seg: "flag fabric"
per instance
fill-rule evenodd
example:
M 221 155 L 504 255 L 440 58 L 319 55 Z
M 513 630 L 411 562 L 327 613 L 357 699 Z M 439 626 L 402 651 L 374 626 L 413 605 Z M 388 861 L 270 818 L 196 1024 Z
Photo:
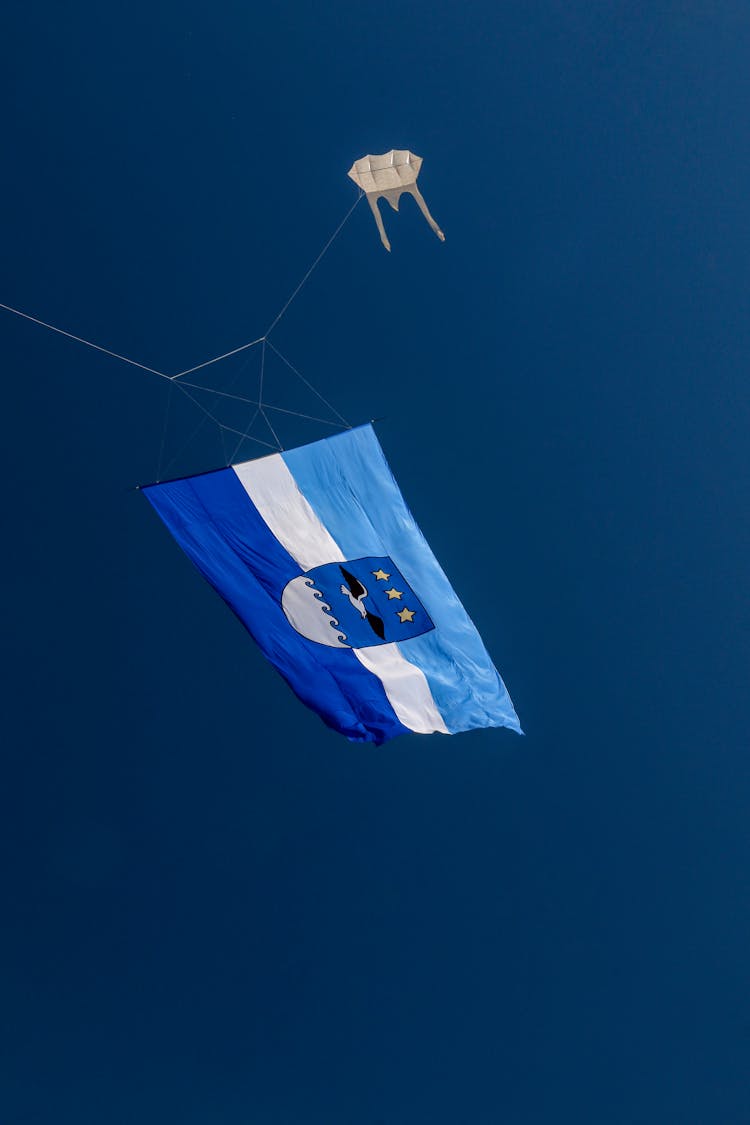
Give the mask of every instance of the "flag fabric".
M 404 732 L 453 733 L 479 727 L 505 726 L 520 732 L 519 722 L 506 689 L 477 632 L 406 506 L 371 426 L 366 425 L 299 448 L 189 478 L 146 486 L 144 493 L 186 554 L 242 621 L 264 653 L 302 701 L 319 714 L 327 725 L 353 740 L 380 743 Z

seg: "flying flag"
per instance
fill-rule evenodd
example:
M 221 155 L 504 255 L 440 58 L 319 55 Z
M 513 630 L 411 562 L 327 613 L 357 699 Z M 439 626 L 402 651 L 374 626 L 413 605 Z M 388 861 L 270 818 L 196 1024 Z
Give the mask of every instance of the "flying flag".
M 381 742 L 406 732 L 451 734 L 473 728 L 505 726 L 520 732 L 519 722 L 506 689 L 477 632 L 407 508 L 371 426 L 366 425 L 299 448 L 192 477 L 145 487 L 146 496 L 187 555 L 242 621 L 264 653 L 304 703 L 319 714 L 327 725 L 355 741 Z

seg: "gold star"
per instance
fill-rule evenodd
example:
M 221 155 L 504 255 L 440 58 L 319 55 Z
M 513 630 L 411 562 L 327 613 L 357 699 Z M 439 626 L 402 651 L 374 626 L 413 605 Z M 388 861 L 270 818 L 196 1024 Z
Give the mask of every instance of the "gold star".
M 403 592 L 399 591 L 392 587 L 391 589 L 385 591 L 386 594 L 389 600 L 397 599 L 401 599 Z
M 402 611 L 397 611 L 397 615 L 402 623 L 412 622 L 416 612 L 405 607 Z
M 381 580 L 386 581 L 390 578 L 390 574 L 381 569 L 376 570 L 372 572 L 372 573 L 379 582 Z

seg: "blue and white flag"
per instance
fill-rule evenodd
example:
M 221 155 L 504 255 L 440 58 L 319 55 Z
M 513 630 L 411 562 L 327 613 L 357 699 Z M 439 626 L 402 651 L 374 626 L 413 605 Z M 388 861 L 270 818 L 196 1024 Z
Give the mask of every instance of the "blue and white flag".
M 146 487 L 147 497 L 184 551 L 245 625 L 262 650 L 300 698 L 330 726 L 353 740 L 379 743 L 407 731 L 453 733 L 477 727 L 506 726 L 520 732 L 519 722 L 508 694 L 476 630 L 408 510 L 373 431 L 369 424 L 306 446 L 193 477 Z

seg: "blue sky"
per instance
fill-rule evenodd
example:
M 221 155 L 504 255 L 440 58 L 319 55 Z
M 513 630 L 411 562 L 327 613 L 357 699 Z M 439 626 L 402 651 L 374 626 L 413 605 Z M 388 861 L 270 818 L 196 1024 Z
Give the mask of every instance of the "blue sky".
M 695 1125 L 746 1122 L 748 1054 L 748 643 L 747 424 L 750 16 L 739 4 L 491 3 L 204 5 L 159 3 L 11 6 L 2 42 L 5 98 L 1 301 L 170 374 L 236 347 L 263 332 L 356 197 L 346 173 L 355 157 L 403 145 L 425 157 L 419 185 L 447 240 L 438 243 L 410 200 L 384 217 L 394 252 L 383 252 L 366 205 L 360 205 L 274 333 L 278 346 L 351 423 L 372 419 L 405 496 L 503 674 L 526 731 L 399 739 L 377 750 L 349 745 L 298 703 L 132 487 L 155 478 L 160 461 L 183 473 L 223 463 L 222 442 L 189 409 L 173 405 L 165 437 L 166 382 L 3 313 L 6 686 L 2 828 L 3 925 L 0 929 L 0 1108 L 8 1125 L 204 1125 L 496 1125 Z M 307 393 L 269 363 L 268 396 L 305 413 Z M 254 391 L 254 353 L 227 362 L 220 378 Z M 289 421 L 286 445 L 326 431 Z

